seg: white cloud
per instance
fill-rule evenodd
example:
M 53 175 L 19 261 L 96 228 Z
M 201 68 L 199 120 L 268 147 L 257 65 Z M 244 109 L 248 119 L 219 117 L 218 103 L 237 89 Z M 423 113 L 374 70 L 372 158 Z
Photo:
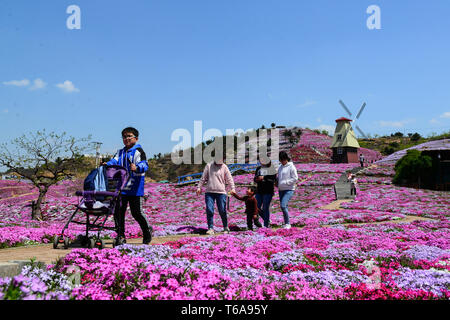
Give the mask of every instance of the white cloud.
M 30 88 L 30 90 L 36 90 L 45 88 L 47 85 L 47 83 L 42 80 L 43 79 L 38 78 L 34 80 L 33 84 Z
M 441 120 L 439 119 L 450 119 L 450 111 L 449 113 L 448 111 L 443 113 L 437 117 L 433 118 L 430 120 L 429 121 L 430 124 L 442 124 Z
M 399 128 L 403 128 L 405 125 L 414 121 L 413 119 L 406 119 L 408 120 L 396 121 L 385 121 L 383 120 L 376 122 L 376 124 L 382 127 Z
M 441 116 L 440 114 L 440 118 L 446 118 L 446 119 L 450 118 L 450 112 L 444 112 Z
M 7 113 L 9 113 L 9 110 L 7 109 L 3 109 L 2 112 L 6 114 Z
M 77 88 L 75 86 L 71 81 L 67 80 L 62 83 L 56 85 L 56 87 L 60 88 L 63 91 L 67 93 L 79 92 L 81 91 Z
M 297 106 L 300 108 L 303 108 L 311 106 L 317 104 L 317 101 L 311 100 L 309 99 L 307 100 L 303 103 Z
M 330 135 L 334 134 L 335 130 L 335 126 L 332 125 L 322 124 L 315 128 L 317 129 L 323 131 L 321 130 L 326 130 Z
M 28 86 L 30 83 L 31 82 L 27 79 L 22 79 L 24 80 L 15 80 L 7 81 L 3 82 L 4 85 L 13 86 L 21 87 Z
M 429 123 L 434 124 L 436 124 L 440 122 L 436 119 L 434 118 L 430 120 Z

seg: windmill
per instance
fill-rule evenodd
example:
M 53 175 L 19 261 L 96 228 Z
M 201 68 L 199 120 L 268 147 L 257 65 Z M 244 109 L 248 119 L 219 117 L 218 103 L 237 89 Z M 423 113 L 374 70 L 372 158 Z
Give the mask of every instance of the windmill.
M 333 153 L 332 158 L 332 163 L 354 163 L 358 162 L 357 152 L 360 146 L 357 140 L 354 132 L 351 125 L 352 120 L 344 117 L 340 117 L 342 118 L 336 119 L 336 127 L 333 139 L 331 143 L 331 148 Z

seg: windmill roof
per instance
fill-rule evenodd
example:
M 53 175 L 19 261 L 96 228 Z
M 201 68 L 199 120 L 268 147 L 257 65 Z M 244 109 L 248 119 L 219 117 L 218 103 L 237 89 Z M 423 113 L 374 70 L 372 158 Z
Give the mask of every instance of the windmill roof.
M 353 130 L 349 121 L 337 121 L 337 124 L 335 132 L 332 143 L 331 144 L 331 148 L 342 147 L 349 147 L 360 148 L 360 147 Z
M 340 118 L 335 120 L 336 122 L 345 121 L 351 121 L 353 120 L 343 117 Z

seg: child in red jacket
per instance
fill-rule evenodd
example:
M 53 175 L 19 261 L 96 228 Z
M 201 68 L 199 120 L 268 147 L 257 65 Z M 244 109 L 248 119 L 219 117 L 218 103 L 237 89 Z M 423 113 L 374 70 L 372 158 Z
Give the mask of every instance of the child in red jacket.
M 257 204 L 257 201 L 255 197 L 256 189 L 256 187 L 252 186 L 247 189 L 247 195 L 242 197 L 241 197 L 234 192 L 234 193 L 231 194 L 237 199 L 243 201 L 245 201 L 245 205 L 246 207 L 245 212 L 247 216 L 247 224 L 248 230 L 253 230 L 253 225 L 254 223 L 257 228 L 263 227 L 262 226 L 258 219 L 259 211 Z

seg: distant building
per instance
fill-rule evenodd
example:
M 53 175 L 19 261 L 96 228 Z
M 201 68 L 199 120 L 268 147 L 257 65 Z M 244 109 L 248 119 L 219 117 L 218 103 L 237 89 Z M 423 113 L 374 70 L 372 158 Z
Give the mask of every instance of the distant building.
M 331 144 L 331 148 L 333 153 L 332 158 L 332 163 L 359 163 L 358 154 L 358 150 L 360 146 L 357 140 L 354 132 L 350 123 L 353 120 L 342 117 L 338 119 L 337 118 L 336 123 L 337 123 L 333 139 Z

